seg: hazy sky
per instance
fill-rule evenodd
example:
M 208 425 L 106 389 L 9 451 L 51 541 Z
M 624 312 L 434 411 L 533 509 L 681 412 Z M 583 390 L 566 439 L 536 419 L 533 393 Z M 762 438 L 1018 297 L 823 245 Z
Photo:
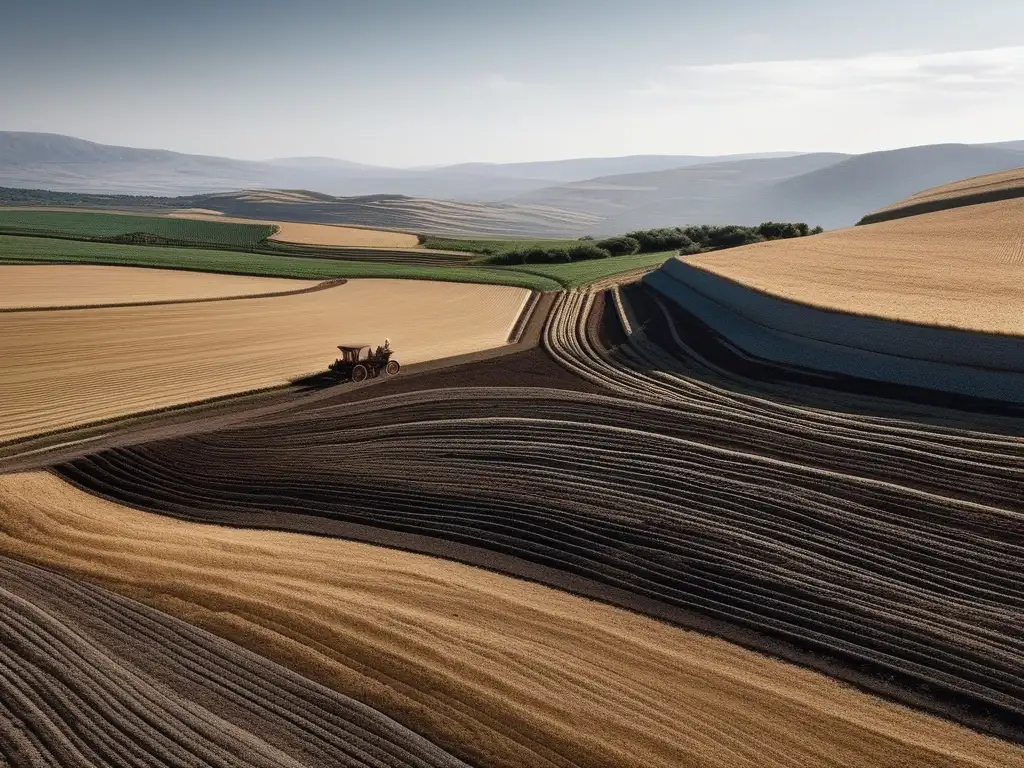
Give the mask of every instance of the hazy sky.
M 723 0 L 333 0 L 185 0 L 157 3 L 140 0 L 4 0 L 0 23 L 0 129 L 62 133 L 107 143 L 246 158 L 320 155 L 393 166 L 471 161 L 503 161 L 649 153 L 710 154 L 775 150 L 865 151 L 924 143 L 1024 139 L 1024 0 Z

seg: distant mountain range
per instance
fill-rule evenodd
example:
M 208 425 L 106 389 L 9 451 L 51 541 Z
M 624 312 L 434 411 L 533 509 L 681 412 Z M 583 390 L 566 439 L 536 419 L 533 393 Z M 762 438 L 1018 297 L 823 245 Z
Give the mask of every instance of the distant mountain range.
M 471 204 L 457 217 L 470 231 L 496 233 L 503 221 L 520 223 L 510 229 L 520 234 L 529 221 L 543 222 L 544 235 L 609 234 L 633 229 L 700 223 L 755 224 L 765 220 L 798 220 L 830 228 L 852 225 L 865 214 L 918 191 L 964 178 L 1024 166 L 1024 140 L 978 145 L 942 144 L 863 154 L 779 152 L 729 156 L 651 155 L 500 164 L 472 163 L 430 168 L 394 169 L 331 158 L 302 157 L 252 161 L 105 145 L 55 134 L 0 132 L 0 186 L 73 192 L 167 196 L 230 192 L 246 189 L 303 189 L 341 198 L 380 195 L 404 197 Z

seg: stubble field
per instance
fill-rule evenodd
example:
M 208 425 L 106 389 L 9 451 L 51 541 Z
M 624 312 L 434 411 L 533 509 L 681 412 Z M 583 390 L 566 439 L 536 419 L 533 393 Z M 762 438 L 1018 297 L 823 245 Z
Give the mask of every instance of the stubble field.
M 319 281 L 208 274 L 180 271 L 82 265 L 0 265 L 0 311 L 11 309 L 78 307 L 205 300 L 293 292 L 312 288 L 319 285 Z
M 1024 200 L 1016 199 L 959 208 L 826 233 L 812 237 L 763 243 L 721 252 L 681 257 L 689 264 L 772 295 L 814 306 L 881 318 L 994 333 L 1024 335 L 1024 314 L 1021 310 L 1020 286 L 1024 280 Z
M 115 417 L 250 390 L 287 384 L 290 380 L 326 369 L 340 343 L 381 343 L 388 336 L 402 365 L 504 345 L 530 293 L 524 289 L 452 283 L 366 280 L 297 295 L 229 301 L 95 309 L 0 313 L 0 356 L 5 362 L 0 378 L 0 441 Z

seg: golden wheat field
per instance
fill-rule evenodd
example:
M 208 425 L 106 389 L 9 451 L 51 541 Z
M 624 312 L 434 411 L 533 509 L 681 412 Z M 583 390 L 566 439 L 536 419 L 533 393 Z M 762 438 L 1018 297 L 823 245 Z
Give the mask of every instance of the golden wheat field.
M 311 288 L 317 285 L 318 281 L 211 274 L 172 270 L 81 265 L 0 265 L 0 309 L 86 306 L 95 305 L 198 300 L 287 292 Z
M 0 441 L 182 403 L 286 383 L 293 378 L 323 369 L 334 359 L 338 343 L 366 342 L 380 345 L 389 336 L 399 362 L 406 364 L 503 346 L 530 294 L 522 288 L 422 281 L 355 280 L 339 286 L 302 294 L 234 301 L 91 309 L 0 313 L 0 403 Z
M 1024 314 L 1021 310 L 1021 287 L 1024 283 L 1024 198 L 952 209 L 820 234 L 812 237 L 763 243 L 718 252 L 682 257 L 689 264 L 773 295 L 819 307 L 897 320 L 1005 334 L 1024 334 Z
M 166 215 L 172 218 L 181 218 L 253 224 L 270 224 L 278 227 L 277 232 L 268 239 L 285 243 L 304 245 L 370 248 L 395 249 L 417 248 L 420 244 L 416 235 L 398 232 L 337 225 L 258 220 L 229 217 L 210 212 L 180 211 Z
M 1024 188 L 1024 167 L 1005 171 L 977 176 L 924 190 L 883 208 L 879 211 L 896 210 L 913 204 L 943 200 L 953 200 L 968 195 L 989 193 L 1020 188 Z
M 84 493 L 49 473 L 0 476 L 0 552 L 93 581 L 228 638 L 386 713 L 474 765 L 519 766 L 806 766 L 1014 766 L 1024 759 L 1022 749 L 861 693 L 818 675 L 716 640 L 551 589 L 452 562 L 340 540 L 188 523 L 138 511 Z

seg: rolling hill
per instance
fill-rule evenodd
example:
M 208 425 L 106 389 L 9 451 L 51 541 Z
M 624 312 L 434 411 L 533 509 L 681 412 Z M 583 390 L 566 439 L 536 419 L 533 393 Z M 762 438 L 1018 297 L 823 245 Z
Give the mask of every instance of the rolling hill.
M 494 200 L 553 185 L 601 175 L 658 170 L 718 160 L 746 158 L 753 155 L 714 157 L 664 155 L 574 159 L 531 163 L 490 164 L 472 163 L 428 168 L 406 169 L 382 167 L 328 157 L 289 157 L 258 162 L 159 150 L 112 146 L 56 134 L 0 131 L 0 186 L 40 188 L 78 192 L 177 195 L 259 188 L 309 189 L 333 195 L 356 196 L 384 193 L 478 201 Z
M 967 178 L 959 181 L 924 190 L 865 216 L 859 223 L 867 224 L 970 205 L 975 205 L 1020 197 L 1024 196 L 1024 166 L 1011 170 Z
M 743 222 L 768 219 L 806 218 L 829 229 L 855 224 L 865 212 L 872 211 L 921 190 L 974 176 L 1024 167 L 1024 152 L 998 147 L 946 144 L 915 147 L 855 156 L 840 163 L 774 184 L 741 205 L 738 212 Z
M 1007 147 L 948 144 L 908 148 L 850 156 L 836 153 L 816 153 L 792 157 L 712 163 L 667 171 L 606 177 L 530 192 L 511 198 L 510 202 L 568 209 L 603 216 L 600 233 L 612 233 L 644 228 L 705 223 L 755 224 L 768 220 L 797 220 L 832 228 L 855 224 L 863 214 L 922 189 L 972 176 L 1024 166 L 1024 152 Z

